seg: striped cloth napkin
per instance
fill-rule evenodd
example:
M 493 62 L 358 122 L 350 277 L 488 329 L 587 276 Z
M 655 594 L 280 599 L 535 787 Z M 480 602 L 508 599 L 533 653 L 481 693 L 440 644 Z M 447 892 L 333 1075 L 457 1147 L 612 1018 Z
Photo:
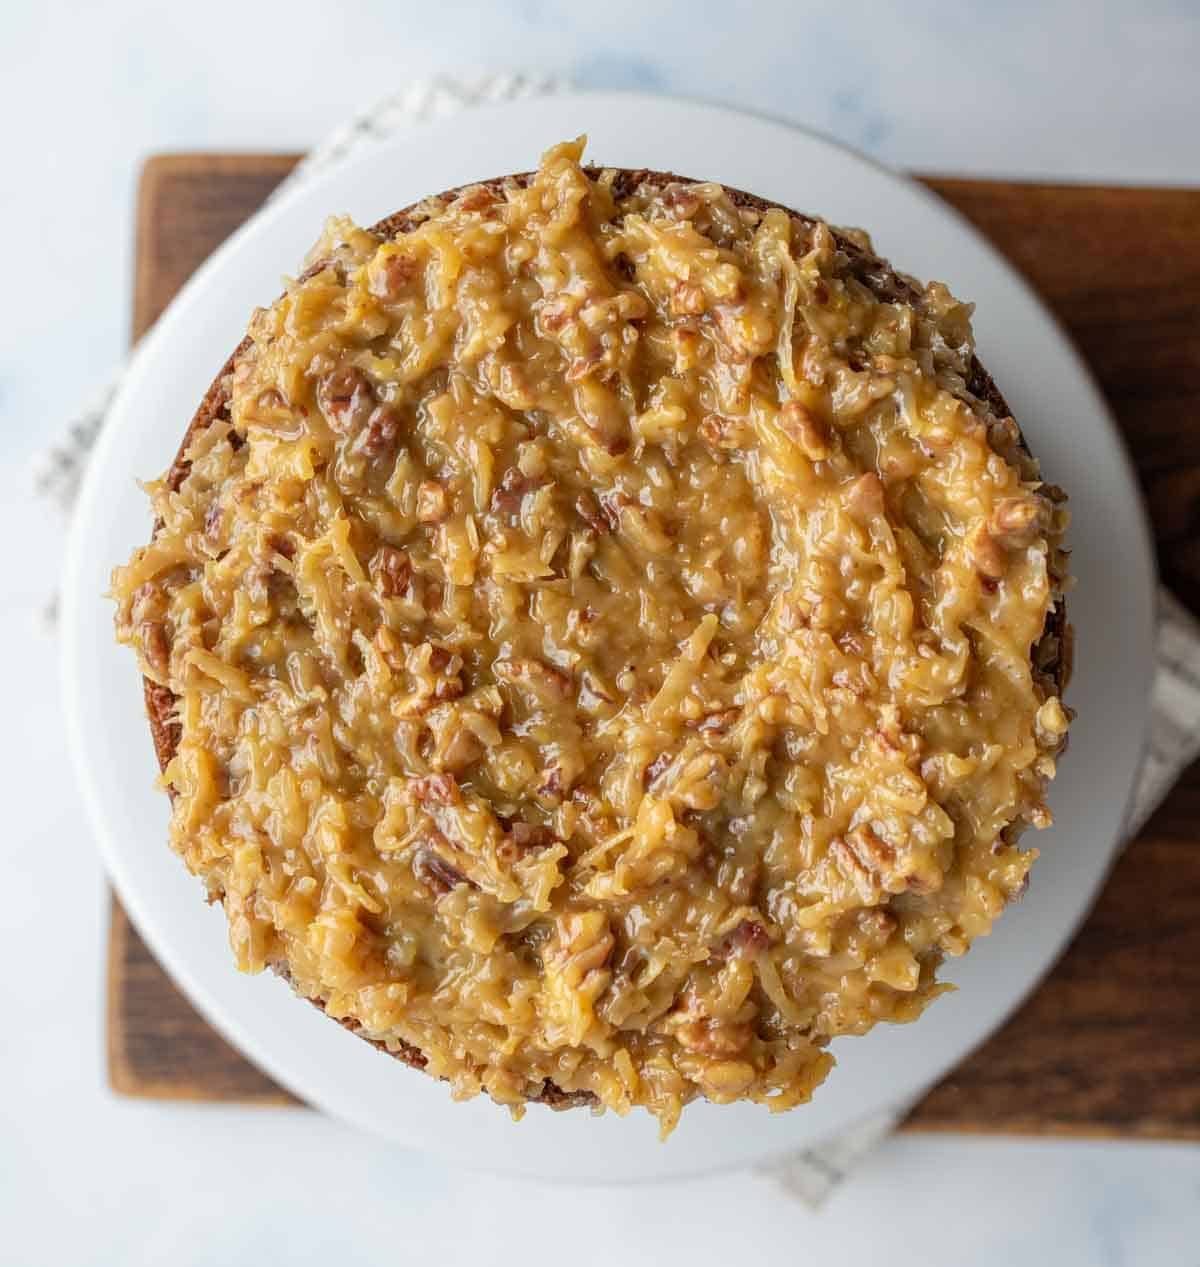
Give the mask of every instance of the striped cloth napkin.
M 1170 593 L 1160 587 L 1158 598 L 1157 669 L 1153 686 L 1153 707 L 1148 748 L 1126 827 L 1126 839 L 1132 838 L 1186 767 L 1200 754 L 1200 626 Z M 567 90 L 567 79 L 550 75 L 505 74 L 464 82 L 444 76 L 417 82 L 365 108 L 311 151 L 272 194 L 272 201 L 309 179 L 313 174 L 361 152 L 404 129 L 440 117 L 481 106 Z M 910 1106 L 904 1103 L 864 1121 L 842 1135 L 759 1170 L 812 1209 L 818 1207 L 866 1156 L 903 1120 Z M 59 441 L 44 454 L 34 474 L 37 491 L 71 512 L 91 450 L 123 377 L 120 370 L 98 395 L 69 423 Z

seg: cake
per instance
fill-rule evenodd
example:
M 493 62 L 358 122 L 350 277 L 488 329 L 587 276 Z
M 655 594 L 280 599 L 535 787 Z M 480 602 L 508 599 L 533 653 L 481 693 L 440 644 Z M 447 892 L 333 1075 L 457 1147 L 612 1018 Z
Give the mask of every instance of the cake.
M 171 845 L 225 912 L 237 967 L 273 970 L 337 1021 L 466 1097 L 485 1092 L 518 1115 L 528 1102 L 654 1113 L 666 1134 L 690 1100 L 754 1101 L 779 1111 L 806 1102 L 831 1068 L 830 1039 L 916 1018 L 938 994 L 942 960 L 963 953 L 1024 890 L 1037 851 L 1020 847 L 1022 829 L 1051 822 L 1044 795 L 1067 737 L 1066 498 L 1042 477 L 1001 394 L 975 356 L 968 305 L 893 270 L 865 237 L 733 189 L 659 172 L 585 167 L 578 141 L 550 149 L 538 170 L 451 190 L 365 229 L 336 216 L 279 300 L 258 312 L 196 412 L 170 471 L 150 487 L 154 535 L 112 578 L 118 637 L 136 650 L 163 784 L 172 798 Z

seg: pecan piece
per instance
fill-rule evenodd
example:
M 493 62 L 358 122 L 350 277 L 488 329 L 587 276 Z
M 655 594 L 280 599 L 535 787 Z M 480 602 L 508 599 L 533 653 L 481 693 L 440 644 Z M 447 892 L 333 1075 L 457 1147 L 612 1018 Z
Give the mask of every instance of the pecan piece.
M 753 957 L 770 948 L 772 940 L 764 925 L 757 921 L 748 919 L 742 921 L 727 935 L 722 944 L 722 958 L 737 955 Z
M 414 256 L 406 252 L 400 252 L 387 257 L 380 270 L 372 280 L 371 289 L 372 293 L 382 298 L 398 298 L 417 275 L 420 265 Z
M 546 848 L 555 843 L 558 838 L 549 827 L 516 820 L 507 824 L 507 829 L 499 850 L 500 857 L 511 863 L 527 853 Z
M 564 789 L 562 770 L 557 764 L 548 768 L 542 781 L 537 790 L 538 794 L 552 801 L 562 800 Z
M 569 673 L 541 661 L 529 658 L 500 659 L 494 662 L 493 671 L 498 679 L 524 690 L 542 702 L 564 700 L 571 696 L 574 686 L 574 679 Z
M 896 849 L 883 839 L 868 824 L 862 824 L 847 833 L 845 837 L 831 842 L 829 852 L 845 875 L 853 882 L 866 903 L 875 902 L 883 892 L 900 893 L 907 890 L 916 893 L 930 893 L 940 887 L 941 877 L 927 868 L 920 869 L 912 867 L 912 859 L 898 858 Z
M 598 343 L 592 346 L 585 354 L 572 358 L 564 376 L 566 381 L 572 383 L 579 382 L 592 374 L 596 365 L 604 358 L 604 348 Z M 592 426 L 593 431 L 598 430 Z
M 523 851 L 544 848 L 554 843 L 557 838 L 549 827 L 529 823 L 522 820 L 516 820 L 510 826 L 508 835 L 517 849 Z
M 675 218 L 681 220 L 689 220 L 694 217 L 702 205 L 700 197 L 688 186 L 674 184 L 669 186 L 662 194 L 662 202 Z
M 997 503 L 987 521 L 987 530 L 991 537 L 1004 547 L 1010 549 L 1020 549 L 1028 546 L 1045 526 L 1046 504 L 1039 499 L 1027 498 L 1004 498 Z
M 702 439 L 712 448 L 723 451 L 730 451 L 746 447 L 750 438 L 748 428 L 744 421 L 713 413 L 704 416 L 699 425 L 699 432 Z
M 431 643 L 428 661 L 430 670 L 436 673 L 442 673 L 449 666 L 453 654 L 445 648 Z
M 421 805 L 433 805 L 446 806 L 458 804 L 461 798 L 458 782 L 451 773 L 437 773 L 414 779 L 410 786 L 413 801 Z
M 295 556 L 296 548 L 295 543 L 288 537 L 280 533 L 269 533 L 266 538 L 265 543 L 268 551 L 279 555 L 288 560 L 292 560 Z
M 741 715 L 742 709 L 735 707 L 720 710 L 707 714 L 694 725 L 698 732 L 712 734 L 723 734 L 733 726 Z
M 778 424 L 785 433 L 812 462 L 829 458 L 832 453 L 829 428 L 798 400 L 788 400 L 781 406 L 778 416 Z
M 417 499 L 417 518 L 421 524 L 437 524 L 443 522 L 449 515 L 449 506 L 445 488 L 435 481 L 424 481 L 418 486 Z
M 830 851 L 840 867 L 860 888 L 873 889 L 893 875 L 895 871 L 896 858 L 894 849 L 884 841 L 869 826 L 861 825 L 830 844 Z
M 702 315 L 705 311 L 707 306 L 705 294 L 700 286 L 682 281 L 675 284 L 670 301 L 670 309 L 673 315 L 696 316 Z
M 381 546 L 371 561 L 370 568 L 377 587 L 383 596 L 389 598 L 397 597 L 405 593 L 410 585 L 413 573 L 413 569 L 410 557 L 405 551 L 386 544 Z
M 482 211 L 494 205 L 498 200 L 497 194 L 485 185 L 476 185 L 464 192 L 457 200 L 457 205 L 461 210 L 469 212 Z
M 412 864 L 413 875 L 438 897 L 445 895 L 462 883 L 477 888 L 463 873 L 446 861 L 434 849 L 422 847 L 415 852 Z
M 493 493 L 491 501 L 492 509 L 501 513 L 514 514 L 518 512 L 526 495 L 542 487 L 542 481 L 526 475 L 517 467 L 510 467 L 504 474 L 498 486 Z
M 584 491 L 576 498 L 575 509 L 579 516 L 596 535 L 603 535 L 612 530 L 609 520 L 602 512 L 595 498 L 590 492 Z
M 549 334 L 558 334 L 572 317 L 573 306 L 569 306 L 564 300 L 544 301 L 540 309 L 539 320 L 542 330 Z
M 632 498 L 620 489 L 614 489 L 601 494 L 599 500 L 600 511 L 611 532 L 617 532 L 621 524 L 621 514 L 624 509 L 633 505 Z
M 375 403 L 374 392 L 365 374 L 354 366 L 344 365 L 333 370 L 318 381 L 316 395 L 321 410 L 333 431 L 345 434 L 358 430 L 366 421 Z
M 259 393 L 255 403 L 259 410 L 271 410 L 283 407 L 286 403 L 284 397 L 277 389 L 269 388 Z
M 146 620 L 139 626 L 139 636 L 146 663 L 161 677 L 166 677 L 169 669 L 170 643 L 164 625 L 159 621 Z
M 753 1039 L 753 1027 L 748 1023 L 721 1022 L 711 1017 L 683 1023 L 675 1031 L 676 1038 L 685 1049 L 720 1059 L 727 1059 L 741 1054 Z
M 401 429 L 399 416 L 391 406 L 381 404 L 374 408 L 367 419 L 365 427 L 355 444 L 355 451 L 374 462 L 391 455 L 397 447 Z

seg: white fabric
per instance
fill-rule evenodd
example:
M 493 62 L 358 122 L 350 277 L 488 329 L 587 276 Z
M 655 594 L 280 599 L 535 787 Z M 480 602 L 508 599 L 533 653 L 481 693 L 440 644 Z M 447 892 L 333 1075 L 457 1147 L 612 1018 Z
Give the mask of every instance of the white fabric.
M 1145 761 L 1127 820 L 1127 839 L 1139 830 L 1185 768 L 1200 754 L 1200 626 L 1168 591 L 1160 587 L 1158 598 L 1157 669 L 1152 689 L 1153 711 Z M 419 81 L 367 107 L 310 152 L 272 194 L 272 200 L 327 166 L 362 152 L 405 127 L 481 105 L 561 91 L 569 85 L 562 77 L 510 74 L 463 82 L 446 77 Z M 816 1208 L 864 1157 L 901 1122 L 911 1105 L 900 1105 L 859 1124 L 836 1139 L 759 1170 L 809 1207 Z M 39 464 L 35 476 L 36 490 L 71 511 L 90 452 L 121 381 L 121 372 L 73 419 Z

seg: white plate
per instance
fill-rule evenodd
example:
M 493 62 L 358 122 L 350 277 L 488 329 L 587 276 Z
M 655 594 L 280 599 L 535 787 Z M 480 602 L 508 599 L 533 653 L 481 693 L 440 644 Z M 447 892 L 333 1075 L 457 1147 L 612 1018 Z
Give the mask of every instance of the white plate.
M 1054 960 L 1085 911 L 1110 862 L 1144 738 L 1151 656 L 1153 564 L 1146 525 L 1130 469 L 1105 406 L 1071 346 L 1026 286 L 971 228 L 927 191 L 829 142 L 795 128 L 722 108 L 630 94 L 580 94 L 481 109 L 419 128 L 312 182 L 231 238 L 180 296 L 142 347 L 95 452 L 74 523 L 63 600 L 63 668 L 73 749 L 97 838 L 122 901 L 149 945 L 202 1013 L 261 1068 L 313 1106 L 405 1145 L 481 1167 L 553 1178 L 596 1181 L 677 1175 L 758 1162 L 810 1144 L 887 1105 L 914 1095 L 957 1063 L 1006 1017 Z M 1042 852 L 1028 897 L 1005 916 L 995 934 L 945 973 L 963 989 L 938 1001 L 920 1023 L 835 1043 L 838 1066 L 811 1106 L 778 1116 L 756 1106 L 691 1106 L 669 1144 L 661 1146 L 647 1114 L 605 1118 L 533 1108 L 519 1125 L 485 1099 L 453 1105 L 445 1087 L 390 1061 L 299 1002 L 274 977 L 242 978 L 232 968 L 221 911 L 205 907 L 198 885 L 166 846 L 167 800 L 154 786 L 154 764 L 132 655 L 114 645 L 106 590 L 111 568 L 151 531 L 145 500 L 133 480 L 163 471 L 214 372 L 239 339 L 253 305 L 269 303 L 317 235 L 326 213 L 346 210 L 365 225 L 432 192 L 534 165 L 542 148 L 586 130 L 591 159 L 604 164 L 659 168 L 726 182 L 837 222 L 871 226 L 879 249 L 905 271 L 946 281 L 957 294 L 975 301 L 980 349 L 1049 475 L 1072 490 L 1074 565 L 1079 581 L 1070 609 L 1082 636 L 1071 701 L 1080 714 L 1051 802 L 1061 825 L 1037 838 Z

